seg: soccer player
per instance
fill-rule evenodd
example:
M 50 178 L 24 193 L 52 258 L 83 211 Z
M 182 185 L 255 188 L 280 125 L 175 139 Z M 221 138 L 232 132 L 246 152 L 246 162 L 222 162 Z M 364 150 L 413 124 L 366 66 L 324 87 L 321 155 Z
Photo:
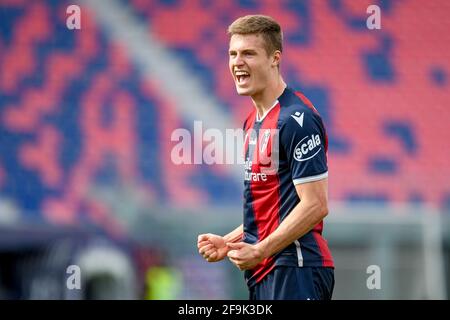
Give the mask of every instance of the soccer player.
M 279 24 L 269 16 L 253 15 L 239 18 L 227 28 L 230 36 L 229 51 L 229 66 L 238 95 L 250 96 L 255 107 L 244 123 L 245 138 L 244 223 L 224 236 L 209 234 L 199 234 L 197 246 L 202 257 L 209 262 L 218 262 L 226 257 L 241 270 L 245 270 L 245 277 L 249 290 L 251 300 L 284 299 L 331 299 L 334 286 L 334 266 L 332 257 L 326 241 L 322 235 L 324 217 L 328 214 L 328 199 L 327 136 L 322 119 L 312 104 L 305 96 L 286 85 L 280 73 L 280 66 L 282 55 L 282 32 Z M 271 155 L 269 163 L 263 154 Z

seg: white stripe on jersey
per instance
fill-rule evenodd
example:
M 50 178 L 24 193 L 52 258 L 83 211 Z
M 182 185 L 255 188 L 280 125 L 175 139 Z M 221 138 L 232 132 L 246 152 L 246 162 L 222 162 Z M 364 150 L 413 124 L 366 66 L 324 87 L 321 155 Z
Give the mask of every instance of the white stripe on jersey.
M 293 181 L 294 185 L 298 185 L 298 184 L 310 182 L 317 181 L 324 179 L 328 177 L 328 171 L 326 172 L 318 175 L 307 177 L 295 179 Z
M 294 242 L 296 246 L 297 255 L 298 261 L 298 265 L 299 267 L 303 267 L 303 259 L 300 243 L 298 240 L 295 240 Z

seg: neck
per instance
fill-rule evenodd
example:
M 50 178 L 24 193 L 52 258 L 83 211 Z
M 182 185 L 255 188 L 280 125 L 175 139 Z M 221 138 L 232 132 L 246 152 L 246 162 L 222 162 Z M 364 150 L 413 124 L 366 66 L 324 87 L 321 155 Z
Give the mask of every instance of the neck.
M 275 101 L 283 92 L 287 86 L 281 76 L 277 77 L 275 82 L 269 85 L 262 91 L 256 94 L 251 97 L 254 105 L 257 110 L 259 118 L 262 118 L 266 112 L 272 107 Z

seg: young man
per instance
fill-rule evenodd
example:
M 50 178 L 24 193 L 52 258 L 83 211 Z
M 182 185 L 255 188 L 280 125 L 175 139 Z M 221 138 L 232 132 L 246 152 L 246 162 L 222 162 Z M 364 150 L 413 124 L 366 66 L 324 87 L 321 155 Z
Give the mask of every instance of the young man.
M 244 127 L 247 136 L 245 142 L 244 223 L 226 235 L 203 234 L 198 236 L 198 252 L 209 262 L 218 262 L 226 257 L 241 270 L 245 270 L 245 276 L 250 293 L 250 299 L 331 299 L 334 285 L 334 269 L 333 260 L 326 241 L 322 236 L 323 220 L 328 213 L 327 200 L 327 137 L 321 117 L 309 100 L 286 85 L 279 71 L 282 54 L 282 33 L 279 24 L 268 16 L 253 15 L 239 18 L 229 26 L 230 43 L 229 50 L 229 66 L 238 94 L 250 96 L 255 107 L 245 122 Z M 264 150 L 271 156 L 272 163 L 262 162 Z M 278 158 L 275 173 L 267 169 L 273 166 L 274 158 Z

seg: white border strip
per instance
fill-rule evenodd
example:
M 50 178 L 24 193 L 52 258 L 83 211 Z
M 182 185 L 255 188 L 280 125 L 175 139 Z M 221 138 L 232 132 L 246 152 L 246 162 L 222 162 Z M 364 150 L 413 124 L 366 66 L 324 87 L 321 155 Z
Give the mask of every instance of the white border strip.
M 293 181 L 294 185 L 296 185 L 304 183 L 316 181 L 324 179 L 328 177 L 328 170 L 327 172 L 314 176 L 307 177 L 303 178 L 295 179 Z

